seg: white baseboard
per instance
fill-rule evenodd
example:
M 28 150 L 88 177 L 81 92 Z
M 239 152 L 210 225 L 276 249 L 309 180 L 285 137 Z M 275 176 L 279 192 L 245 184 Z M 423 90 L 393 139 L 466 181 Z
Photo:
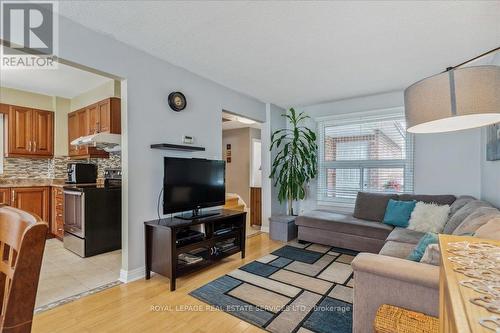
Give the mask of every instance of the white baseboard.
M 130 270 L 125 270 L 121 269 L 120 272 L 120 276 L 119 280 L 124 283 L 128 283 L 145 277 L 145 267 L 141 267 L 136 269 Z
M 261 225 L 261 232 L 269 233 L 269 226 L 263 227 Z

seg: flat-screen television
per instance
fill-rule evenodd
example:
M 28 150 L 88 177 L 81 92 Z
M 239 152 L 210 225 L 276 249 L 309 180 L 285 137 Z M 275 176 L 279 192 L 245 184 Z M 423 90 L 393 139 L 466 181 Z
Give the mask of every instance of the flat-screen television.
M 164 214 L 193 210 L 197 211 L 202 208 L 224 205 L 225 201 L 225 161 L 221 160 L 194 159 L 166 157 L 164 159 L 164 193 L 163 208 Z

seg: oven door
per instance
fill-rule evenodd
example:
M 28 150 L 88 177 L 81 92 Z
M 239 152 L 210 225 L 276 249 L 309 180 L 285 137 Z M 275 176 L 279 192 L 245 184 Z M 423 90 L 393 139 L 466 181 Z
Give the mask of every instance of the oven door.
M 69 233 L 78 237 L 83 238 L 85 237 L 85 193 L 77 191 L 65 190 L 64 193 L 64 230 Z

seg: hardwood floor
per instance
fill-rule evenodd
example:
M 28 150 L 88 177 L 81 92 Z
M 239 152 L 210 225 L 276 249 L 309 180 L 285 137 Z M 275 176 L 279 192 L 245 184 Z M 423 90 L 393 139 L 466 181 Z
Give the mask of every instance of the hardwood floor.
M 196 273 L 177 279 L 177 290 L 173 292 L 169 291 L 168 279 L 155 275 L 148 281 L 143 279 L 115 287 L 39 314 L 34 317 L 32 333 L 80 332 L 185 332 L 202 333 L 215 332 L 219 333 L 228 332 L 241 332 L 248 333 L 264 331 L 224 312 L 211 308 L 204 303 L 190 296 L 189 292 L 220 276 L 262 256 L 282 246 L 283 244 L 269 239 L 268 234 L 262 233 L 247 239 L 246 259 L 241 259 L 239 253 L 224 260 L 221 263 Z

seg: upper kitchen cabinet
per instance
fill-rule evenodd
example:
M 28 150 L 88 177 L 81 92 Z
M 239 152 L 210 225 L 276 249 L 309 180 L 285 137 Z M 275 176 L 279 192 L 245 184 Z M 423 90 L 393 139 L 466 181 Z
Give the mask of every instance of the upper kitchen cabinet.
M 119 98 L 108 98 L 98 103 L 98 112 L 97 133 L 104 132 L 115 134 L 121 134 L 121 103 Z
M 108 153 L 102 150 L 97 149 L 93 147 L 76 147 L 71 145 L 71 142 L 79 137 L 105 132 L 115 134 L 121 134 L 121 121 L 120 98 L 111 97 L 68 114 L 68 128 L 69 150 L 69 155 L 73 158 L 105 158 L 110 157 Z
M 71 142 L 79 137 L 78 118 L 76 111 L 68 114 L 68 145 L 69 153 L 68 151 L 69 156 L 73 156 L 78 154 L 79 147 L 72 145 L 71 146 Z
M 53 156 L 54 152 L 54 113 L 50 111 L 41 110 L 11 105 L 10 104 L 7 118 L 5 124 L 5 157 L 30 157 L 49 158 Z
M 32 113 L 33 121 L 33 151 L 39 155 L 50 156 L 54 156 L 54 113 L 47 111 L 33 109 Z

